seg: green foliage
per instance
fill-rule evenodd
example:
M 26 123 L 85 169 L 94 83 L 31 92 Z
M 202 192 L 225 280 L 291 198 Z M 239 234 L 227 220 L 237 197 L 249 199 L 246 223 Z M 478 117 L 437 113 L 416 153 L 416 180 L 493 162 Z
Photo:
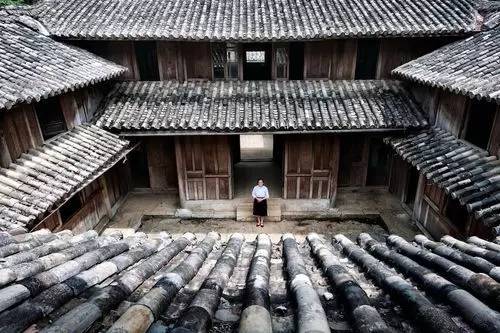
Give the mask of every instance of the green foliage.
M 25 1 L 23 0 L 0 0 L 0 6 L 11 5 L 21 5 L 25 3 Z

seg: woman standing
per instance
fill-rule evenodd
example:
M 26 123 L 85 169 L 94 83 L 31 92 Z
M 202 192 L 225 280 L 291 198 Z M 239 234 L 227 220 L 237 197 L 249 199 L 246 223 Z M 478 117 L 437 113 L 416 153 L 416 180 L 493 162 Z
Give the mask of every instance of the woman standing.
M 267 200 L 269 197 L 269 193 L 267 188 L 264 184 L 264 180 L 260 178 L 257 182 L 257 185 L 253 188 L 252 192 L 253 204 L 253 215 L 256 217 L 257 227 L 264 227 L 264 217 L 267 216 Z

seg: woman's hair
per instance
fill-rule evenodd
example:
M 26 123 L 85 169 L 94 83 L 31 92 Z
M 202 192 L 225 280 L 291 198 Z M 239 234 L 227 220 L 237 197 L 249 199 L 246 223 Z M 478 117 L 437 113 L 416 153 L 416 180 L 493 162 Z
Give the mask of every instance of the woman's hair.
M 264 179 L 262 178 L 258 178 L 256 183 L 258 184 L 260 180 L 261 181 L 264 182 Z

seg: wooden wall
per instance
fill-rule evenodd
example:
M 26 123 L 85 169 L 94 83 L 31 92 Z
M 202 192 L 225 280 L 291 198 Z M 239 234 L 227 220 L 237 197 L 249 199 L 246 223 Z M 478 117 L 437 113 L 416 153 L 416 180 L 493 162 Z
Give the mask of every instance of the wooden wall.
M 196 136 L 176 137 L 175 145 L 176 151 L 176 160 L 178 173 L 179 191 L 181 202 L 184 200 L 209 200 L 232 199 L 233 195 L 232 172 L 232 164 L 230 140 L 228 136 L 216 135 L 214 136 Z
M 105 173 L 75 195 L 81 204 L 75 212 L 65 220 L 62 219 L 60 211 L 69 203 L 64 204 L 41 221 L 33 230 L 45 228 L 55 231 L 66 229 L 79 233 L 96 228 L 100 224 L 107 221 L 113 217 L 130 189 L 130 169 L 128 163 L 119 162 Z
M 284 174 L 284 199 L 330 199 L 335 200 L 337 187 L 337 176 L 339 161 L 339 142 L 338 137 L 327 135 L 293 135 L 285 137 Z
M 358 49 L 358 43 L 356 39 L 344 39 L 323 41 L 305 42 L 304 53 L 304 78 L 313 79 L 317 78 L 337 80 L 344 79 L 354 79 L 356 68 L 356 61 Z M 377 68 L 373 79 L 384 79 L 391 78 L 391 71 L 395 68 L 402 64 L 417 58 L 440 47 L 448 42 L 452 41 L 452 39 L 435 38 L 415 38 L 411 39 L 399 38 L 378 39 L 379 46 Z
M 175 155 L 175 141 L 173 137 L 151 137 L 149 138 L 144 138 L 143 143 L 146 149 L 150 182 L 150 186 L 153 192 L 164 192 L 178 189 L 177 169 Z
M 369 137 L 365 135 L 345 135 L 340 138 L 340 157 L 339 174 L 339 186 L 346 187 L 358 187 L 365 186 L 366 184 L 368 166 L 369 150 Z
M 108 85 L 104 84 L 98 85 L 82 89 L 59 96 L 59 100 L 66 124 L 67 128 L 71 129 L 77 126 L 92 120 L 99 105 L 109 89 Z
M 490 139 L 488 150 L 493 155 L 495 155 L 500 158 L 500 105 L 498 105 L 491 134 Z
M 12 110 L 0 113 L 0 161 L 1 167 L 8 167 L 12 161 L 18 158 L 30 149 L 43 144 L 43 139 L 41 130 L 39 126 L 35 111 L 32 105 L 22 105 L 12 109 Z

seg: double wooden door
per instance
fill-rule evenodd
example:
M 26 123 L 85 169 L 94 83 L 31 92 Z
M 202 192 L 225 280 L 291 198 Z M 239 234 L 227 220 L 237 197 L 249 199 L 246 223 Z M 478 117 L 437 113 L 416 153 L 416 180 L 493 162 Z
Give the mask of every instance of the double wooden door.
M 314 136 L 299 135 L 287 137 L 285 141 L 284 186 L 284 199 L 334 199 L 336 192 L 337 182 L 339 142 L 337 137 L 333 136 Z
M 185 200 L 208 200 L 231 199 L 233 195 L 232 182 L 232 168 L 230 142 L 228 136 L 198 136 L 180 137 L 176 138 L 176 151 L 177 167 L 179 171 L 180 182 L 179 187 L 181 198 L 183 195 Z

